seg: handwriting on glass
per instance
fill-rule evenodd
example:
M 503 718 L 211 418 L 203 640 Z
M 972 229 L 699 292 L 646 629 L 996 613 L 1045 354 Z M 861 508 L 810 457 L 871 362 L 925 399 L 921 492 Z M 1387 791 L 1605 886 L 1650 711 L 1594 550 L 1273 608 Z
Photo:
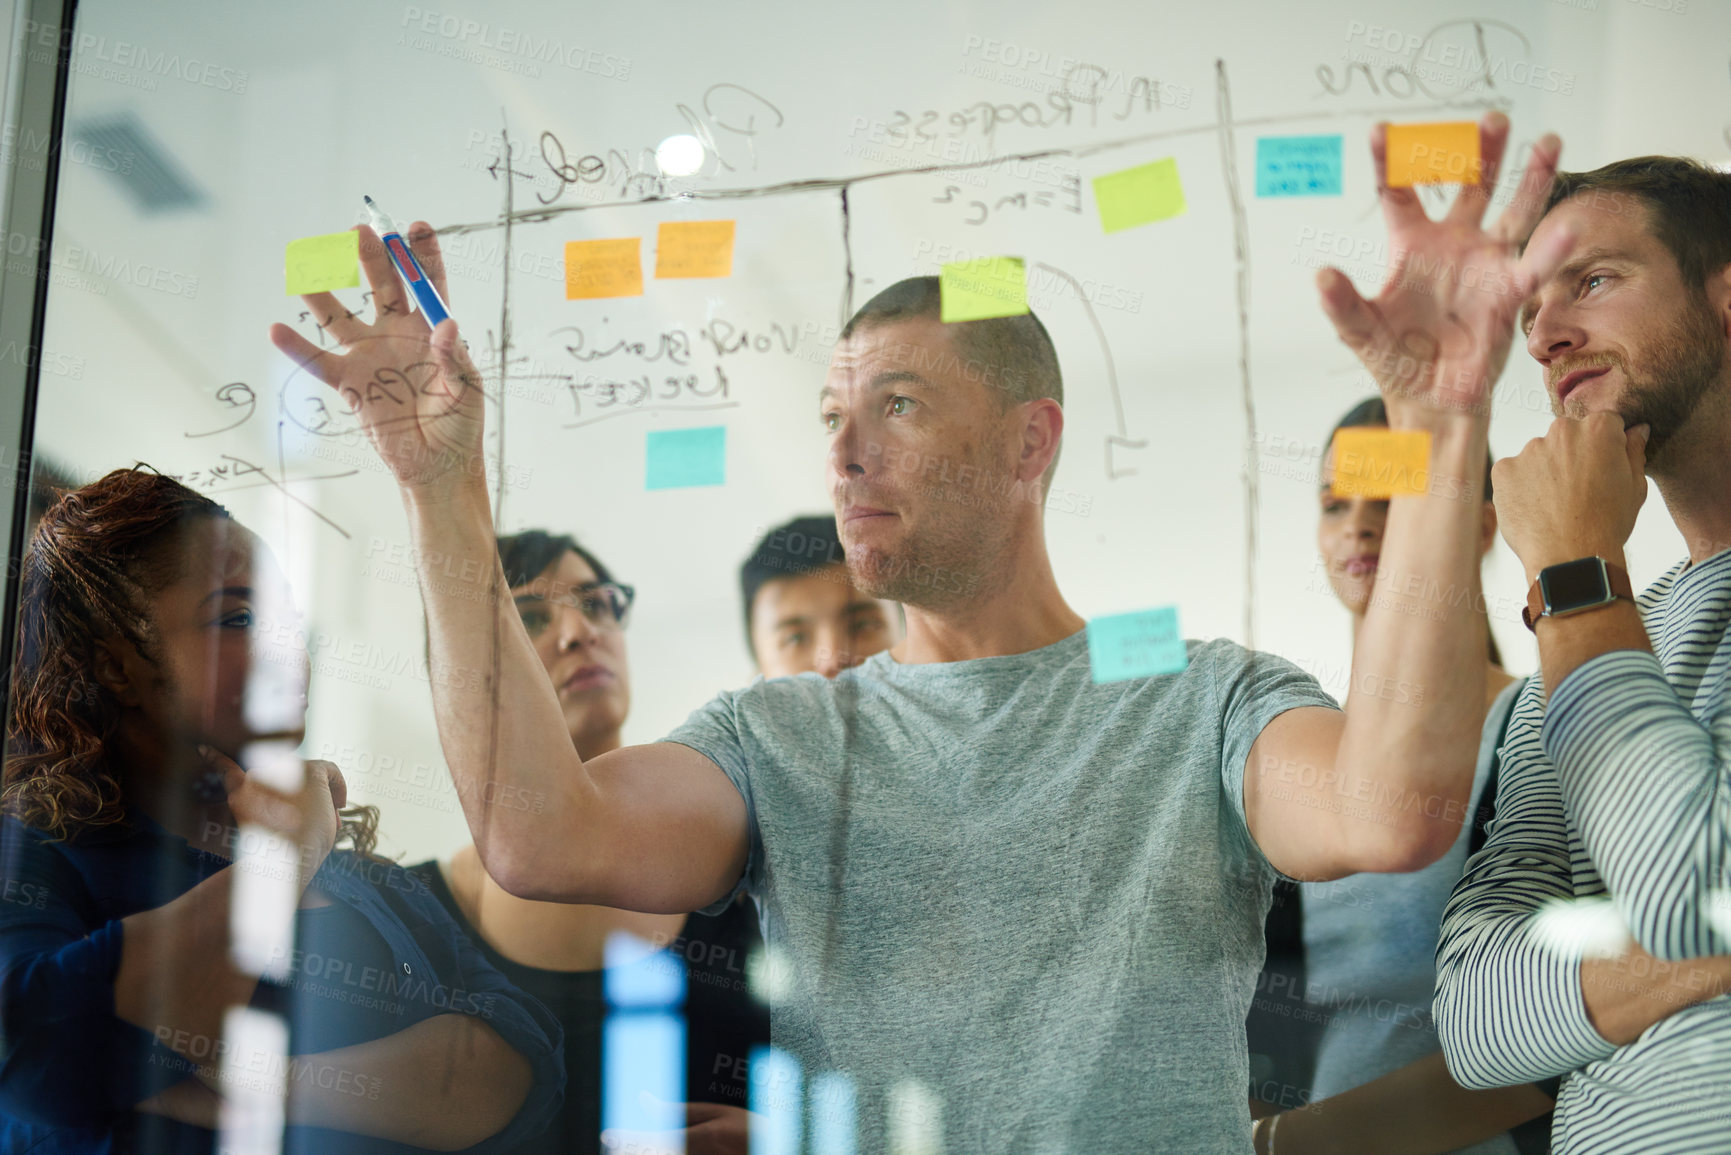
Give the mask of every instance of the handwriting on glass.
M 730 384 L 722 366 L 715 365 L 713 384 L 705 384 L 700 373 L 664 375 L 657 382 L 650 373 L 622 379 L 592 377 L 572 381 L 567 385 L 573 405 L 574 424 L 582 424 L 598 415 L 614 415 L 608 411 L 620 411 L 678 408 L 683 405 L 698 408 L 707 408 L 712 406 L 690 404 L 695 401 L 727 400 L 730 396 Z M 590 400 L 589 411 L 584 408 L 584 397 Z
M 1518 27 L 1498 19 L 1470 18 L 1443 22 L 1421 35 L 1352 20 L 1348 25 L 1349 49 L 1337 75 L 1335 65 L 1319 64 L 1314 72 L 1323 90 L 1316 97 L 1347 95 L 1355 86 L 1355 74 L 1361 76 L 1371 95 L 1438 100 L 1475 93 L 1499 94 L 1498 82 L 1571 96 L 1576 81 L 1574 74 L 1536 64 L 1530 58 L 1532 43 Z
M 690 363 L 695 342 L 683 327 L 669 327 L 647 340 L 632 340 L 607 336 L 592 340 L 582 327 L 573 325 L 554 330 L 554 335 L 567 335 L 563 348 L 573 359 L 585 363 L 616 356 L 635 358 L 648 362 L 663 360 L 682 367 Z M 802 330 L 797 326 L 771 322 L 767 329 L 750 330 L 723 319 L 712 319 L 697 331 L 697 341 L 705 344 L 719 357 L 745 352 L 767 353 L 777 351 L 791 354 L 799 344 Z M 605 326 L 609 318 L 602 317 Z
M 359 386 L 345 385 L 338 391 L 344 403 L 333 408 L 327 401 L 330 389 L 307 376 L 297 376 L 285 384 L 281 405 L 284 416 L 296 426 L 309 434 L 322 437 L 342 437 L 362 430 L 358 418 L 363 405 L 386 403 L 409 407 L 407 413 L 414 413 L 413 403 L 416 396 L 449 397 L 449 387 L 438 383 L 442 379 L 435 362 L 423 361 L 399 369 L 387 367 L 379 369 L 372 378 Z
M 1104 87 L 1110 75 L 1097 65 L 1082 63 L 1067 68 L 1060 88 L 1045 94 L 1044 105 L 1034 100 L 1000 103 L 982 100 L 947 112 L 930 108 L 916 115 L 897 109 L 884 129 L 888 144 L 928 142 L 946 134 L 939 127 L 947 125 L 947 136 L 965 136 L 974 131 L 991 140 L 1000 127 L 1011 126 L 1038 129 L 1077 126 L 1077 112 L 1084 109 L 1089 127 L 1096 127 L 1107 96 Z M 1123 122 L 1138 114 L 1153 114 L 1164 108 L 1188 108 L 1191 90 L 1182 85 L 1164 85 L 1153 77 L 1137 76 L 1129 80 L 1122 105 L 1109 113 L 1111 120 Z
M 169 476 L 189 487 L 215 490 L 220 485 L 226 491 L 265 485 L 273 488 L 345 537 L 350 536 L 346 530 L 289 489 L 288 484 L 335 479 L 354 475 L 355 470 L 301 477 L 273 476 L 271 472 L 256 464 L 233 454 L 223 454 L 217 463 L 204 468 Z
M 211 436 L 233 429 L 246 422 L 256 410 L 257 398 L 252 388 L 244 382 L 232 382 L 217 388 L 215 399 L 239 413 L 232 422 L 219 428 L 198 433 L 187 432 L 183 435 L 188 438 L 199 438 Z
M 744 149 L 754 169 L 757 162 L 756 139 L 767 131 L 783 127 L 786 116 L 769 100 L 742 86 L 725 82 L 709 86 L 701 100 L 701 115 L 682 102 L 674 107 L 704 146 L 706 172 L 699 170 L 699 175 L 712 175 L 718 170 L 737 171 L 738 149 Z M 660 171 L 653 148 L 641 148 L 634 163 L 621 149 L 609 149 L 606 154 L 589 153 L 572 160 L 564 143 L 550 129 L 540 135 L 540 158 L 558 183 L 551 196 L 536 193 L 541 204 L 553 204 L 573 185 L 608 185 L 621 197 L 656 197 L 666 195 L 665 177 Z
M 1078 174 L 1066 174 L 1061 178 L 1058 190 L 1038 190 L 1031 195 L 1025 192 L 1012 194 L 997 198 L 995 202 L 979 199 L 966 202 L 967 210 L 963 223 L 970 225 L 983 225 L 992 214 L 1011 208 L 1025 211 L 1030 208 L 1053 208 L 1079 215 L 1083 213 L 1080 178 Z M 964 203 L 956 199 L 962 189 L 957 185 L 947 185 L 939 196 L 933 198 L 933 204 Z

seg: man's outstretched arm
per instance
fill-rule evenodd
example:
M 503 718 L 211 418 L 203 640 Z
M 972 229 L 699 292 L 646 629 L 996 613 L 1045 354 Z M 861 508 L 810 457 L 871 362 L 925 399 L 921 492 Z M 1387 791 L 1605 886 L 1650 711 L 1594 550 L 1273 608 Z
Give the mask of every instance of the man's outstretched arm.
M 1492 112 L 1480 123 L 1483 166 L 1478 183 L 1463 186 L 1446 216 L 1429 220 L 1412 189 L 1386 187 L 1386 132 L 1379 125 L 1371 145 L 1394 263 L 1389 280 L 1375 300 L 1364 300 L 1340 272 L 1325 269 L 1317 279 L 1325 309 L 1344 343 L 1360 358 L 1384 395 L 1392 428 L 1427 432 L 1431 449 L 1425 493 L 1392 498 L 1374 592 L 1357 639 L 1346 711 L 1294 710 L 1275 718 L 1256 740 L 1245 768 L 1245 809 L 1252 834 L 1275 867 L 1296 878 L 1321 880 L 1359 871 L 1409 871 L 1431 863 L 1453 843 L 1465 818 L 1485 702 L 1483 637 L 1477 608 L 1482 489 L 1491 391 L 1505 364 L 1520 303 L 1561 258 L 1567 236 L 1519 251 L 1539 215 L 1561 149 L 1555 137 L 1545 136 L 1535 146 L 1516 196 L 1491 227 L 1482 224 L 1508 137 L 1508 119 Z
M 398 484 L 411 529 L 429 631 L 429 670 L 441 743 L 480 856 L 488 871 L 505 889 L 524 897 L 667 913 L 695 910 L 725 895 L 737 883 L 746 862 L 749 832 L 746 805 L 722 769 L 688 747 L 666 744 L 624 749 L 584 762 L 573 747 L 553 689 L 513 606 L 495 548 L 482 449 L 483 381 L 464 350 L 453 319 L 429 333 L 422 316 L 410 312 L 403 288 L 375 234 L 362 228 L 361 262 L 374 293 L 375 320 L 369 325 L 326 292 L 303 299 L 346 352 L 323 351 L 285 325 L 272 326 L 272 342 L 332 388 L 358 419 Z M 445 292 L 443 263 L 431 227 L 417 221 L 409 239 L 430 279 Z

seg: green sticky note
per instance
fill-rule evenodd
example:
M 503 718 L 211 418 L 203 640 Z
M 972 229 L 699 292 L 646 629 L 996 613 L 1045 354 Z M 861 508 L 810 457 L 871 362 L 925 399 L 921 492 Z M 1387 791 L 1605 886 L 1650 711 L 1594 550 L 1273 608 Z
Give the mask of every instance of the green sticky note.
M 1178 628 L 1176 607 L 1161 607 L 1095 618 L 1087 622 L 1086 630 L 1092 677 L 1095 684 L 1177 672 L 1187 668 L 1187 650 Z
M 1166 158 L 1148 164 L 1094 178 L 1093 185 L 1103 231 L 1109 233 L 1177 216 L 1185 211 L 1186 205 L 1175 158 Z
M 943 323 L 959 322 L 1025 314 L 1029 312 L 1024 260 L 1016 257 L 991 257 L 944 264 L 940 272 L 940 316 Z
M 726 430 L 724 425 L 689 429 L 648 432 L 646 448 L 646 490 L 724 485 L 725 479 L 725 458 Z
M 353 230 L 339 233 L 297 239 L 288 244 L 285 256 L 286 292 L 290 295 L 300 295 L 359 286 L 358 251 L 359 234 Z

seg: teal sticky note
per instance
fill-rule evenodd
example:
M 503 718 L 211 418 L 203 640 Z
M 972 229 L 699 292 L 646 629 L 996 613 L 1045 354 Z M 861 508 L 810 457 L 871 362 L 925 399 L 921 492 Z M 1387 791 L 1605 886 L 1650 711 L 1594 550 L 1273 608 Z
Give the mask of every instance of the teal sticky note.
M 726 430 L 723 425 L 699 428 L 648 432 L 646 447 L 646 490 L 724 485 L 725 480 L 725 458 Z
M 1186 647 L 1178 628 L 1176 607 L 1161 607 L 1095 618 L 1088 622 L 1086 629 L 1093 682 L 1097 684 L 1182 671 L 1187 665 Z
M 1342 136 L 1331 135 L 1264 137 L 1258 139 L 1256 158 L 1256 195 L 1260 197 L 1329 195 L 1342 195 Z

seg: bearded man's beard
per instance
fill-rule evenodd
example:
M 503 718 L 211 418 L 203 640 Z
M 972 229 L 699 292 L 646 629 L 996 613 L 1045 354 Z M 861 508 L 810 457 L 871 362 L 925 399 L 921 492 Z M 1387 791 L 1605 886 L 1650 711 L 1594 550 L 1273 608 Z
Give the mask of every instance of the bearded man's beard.
M 1716 380 L 1722 365 L 1724 338 L 1712 310 L 1702 295 L 1692 294 L 1682 313 L 1646 343 L 1645 356 L 1633 368 L 1623 356 L 1608 352 L 1565 361 L 1553 378 L 1583 368 L 1606 366 L 1621 369 L 1628 384 L 1616 407 L 1627 428 L 1645 423 L 1650 428 L 1645 457 L 1650 465 L 1660 461 L 1669 440 L 1690 421 Z M 1564 402 L 1564 413 L 1577 418 L 1585 415 L 1585 407 Z

